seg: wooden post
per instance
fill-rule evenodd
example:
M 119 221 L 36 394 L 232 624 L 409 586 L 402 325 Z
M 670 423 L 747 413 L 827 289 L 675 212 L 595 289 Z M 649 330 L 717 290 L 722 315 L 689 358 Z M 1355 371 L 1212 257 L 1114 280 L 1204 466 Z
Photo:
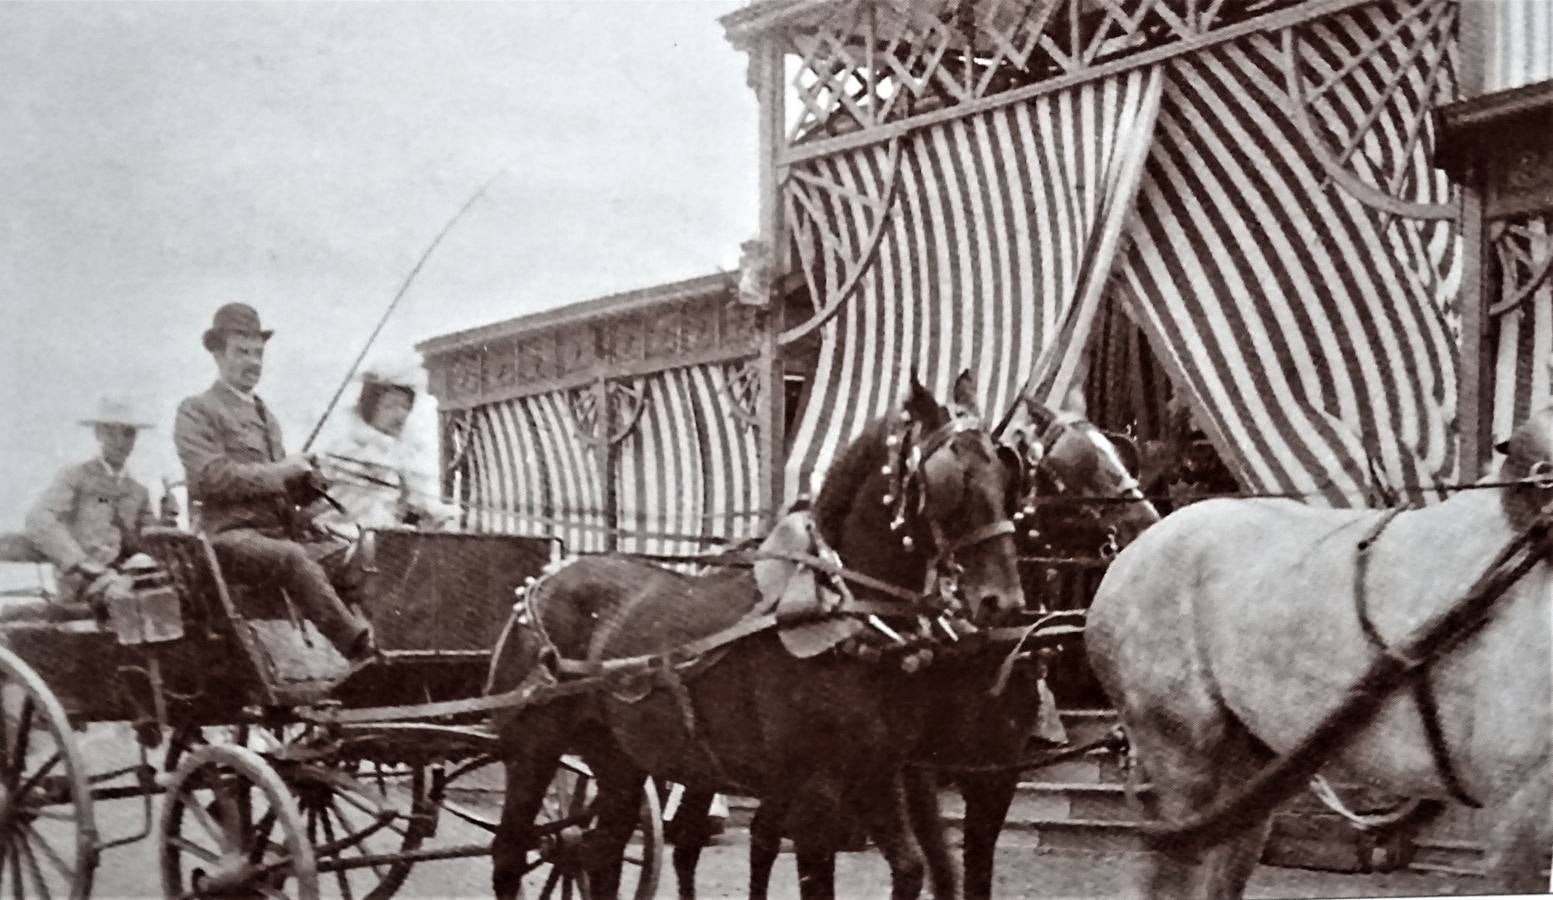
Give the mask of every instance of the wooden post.
M 784 101 L 785 85 L 783 53 L 773 37 L 765 36 L 749 50 L 749 83 L 757 94 L 759 110 L 759 239 L 766 246 L 770 263 L 768 300 L 760 318 L 758 361 L 760 379 L 758 412 L 760 471 L 758 499 L 766 528 L 772 525 L 784 497 L 785 443 L 785 390 L 782 354 L 778 339 L 784 326 L 783 301 L 780 290 L 788 259 L 781 209 L 778 161 L 786 139 Z
M 1462 324 L 1458 380 L 1457 422 L 1460 438 L 1461 478 L 1469 482 L 1478 478 L 1487 459 L 1493 419 L 1492 402 L 1494 355 L 1489 344 L 1491 324 L 1486 318 L 1491 295 L 1487 281 L 1485 230 L 1480 165 L 1472 164 L 1461 187 L 1462 278 L 1458 298 Z
M 598 469 L 601 481 L 606 531 L 604 545 L 607 553 L 619 550 L 619 507 L 616 480 L 619 452 L 617 442 L 610 440 L 615 430 L 614 411 L 607 376 L 600 374 L 593 388 L 596 393 L 596 434 L 600 441 L 593 447 L 597 453 Z
M 1481 164 L 1472 162 L 1460 182 L 1461 202 L 1459 224 L 1462 243 L 1462 277 L 1458 298 L 1462 326 L 1458 373 L 1457 422 L 1462 480 L 1476 480 L 1486 459 L 1492 425 L 1493 354 L 1488 347 L 1490 323 L 1485 319 L 1491 296 L 1486 282 L 1485 247 Z M 1493 13 L 1485 2 L 1462 3 L 1458 25 L 1459 87 L 1463 98 L 1481 94 L 1485 88 L 1488 36 Z

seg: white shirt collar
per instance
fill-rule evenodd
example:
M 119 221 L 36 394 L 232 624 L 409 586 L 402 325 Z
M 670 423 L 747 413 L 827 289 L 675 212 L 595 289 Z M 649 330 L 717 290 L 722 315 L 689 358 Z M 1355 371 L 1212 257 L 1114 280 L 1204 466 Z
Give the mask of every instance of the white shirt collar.
M 108 464 L 104 458 L 100 456 L 94 460 L 105 470 L 105 472 L 111 477 L 117 480 L 124 478 L 124 472 L 123 468 L 116 470 Z
M 250 391 L 246 392 L 241 390 L 223 379 L 218 377 L 218 383 L 220 384 L 239 398 L 250 404 L 254 403 L 256 399 L 256 395 Z

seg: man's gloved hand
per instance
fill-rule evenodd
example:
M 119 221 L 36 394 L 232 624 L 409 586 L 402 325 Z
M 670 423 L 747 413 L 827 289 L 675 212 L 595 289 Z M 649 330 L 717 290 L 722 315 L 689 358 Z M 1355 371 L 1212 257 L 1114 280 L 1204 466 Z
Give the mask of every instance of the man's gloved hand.
M 316 461 L 311 454 L 292 454 L 279 461 L 282 472 L 282 477 L 289 483 L 303 479 L 318 469 Z
M 108 567 L 103 564 L 90 559 L 85 559 L 70 568 L 66 573 L 79 576 L 89 583 L 94 582 L 110 571 Z

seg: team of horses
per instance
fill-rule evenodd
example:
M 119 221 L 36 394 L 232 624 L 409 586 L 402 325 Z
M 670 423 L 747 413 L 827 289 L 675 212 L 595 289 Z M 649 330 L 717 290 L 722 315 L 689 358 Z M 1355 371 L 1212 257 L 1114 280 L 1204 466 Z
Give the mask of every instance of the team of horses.
M 1289 501 L 1230 500 L 1201 502 L 1160 520 L 1115 444 L 1082 416 L 1023 399 L 1013 422 L 990 429 L 977 407 L 975 385 L 963 374 L 944 403 L 915 382 L 899 409 L 871 424 L 834 459 L 810 510 L 812 545 L 762 547 L 761 564 L 801 569 L 822 558 L 840 563 L 819 573 L 823 594 L 866 605 L 879 631 L 952 617 L 975 628 L 997 628 L 1025 610 L 1014 524 L 1033 500 L 1076 496 L 1097 529 L 1119 548 L 1090 611 L 1084 639 L 1091 665 L 1121 716 L 1147 811 L 1160 820 L 1141 893 L 1150 897 L 1239 897 L 1260 855 L 1272 809 L 1291 789 L 1286 784 L 1211 829 L 1175 828 L 1295 748 L 1376 657 L 1467 586 L 1511 534 L 1544 516 L 1542 485 L 1463 493 L 1430 508 L 1400 513 L 1322 510 Z M 825 652 L 795 653 L 777 628 L 758 630 L 639 683 L 500 713 L 494 718 L 508 777 L 501 822 L 492 845 L 494 893 L 515 900 L 538 838 L 534 821 L 562 754 L 580 754 L 597 778 L 596 825 L 580 856 L 593 897 L 614 897 L 648 777 L 685 784 L 675 862 L 682 898 L 694 898 L 694 867 L 707 833 L 692 826 L 716 792 L 760 798 L 751 836 L 751 897 L 762 898 L 781 838 L 792 837 L 803 900 L 834 897 L 834 857 L 843 844 L 843 811 L 858 816 L 889 867 L 892 898 L 990 896 L 993 853 L 1039 704 L 1034 659 L 1019 653 L 944 654 L 922 667 L 865 652 L 857 616 Z M 1403 794 L 1488 803 L 1500 813 L 1490 869 L 1495 882 L 1522 889 L 1536 880 L 1548 841 L 1549 573 L 1544 559 L 1498 598 L 1490 621 L 1423 670 L 1418 689 L 1389 696 L 1369 723 L 1326 750 L 1325 764 Z M 675 651 L 749 622 L 772 601 L 749 566 L 722 566 L 691 575 L 618 554 L 578 558 L 536 583 L 494 655 L 489 692 L 511 691 L 559 659 L 594 666 Z M 966 796 L 963 886 L 937 811 L 941 770 Z M 1553 452 L 1552 411 L 1524 426 L 1543 437 L 1521 443 Z

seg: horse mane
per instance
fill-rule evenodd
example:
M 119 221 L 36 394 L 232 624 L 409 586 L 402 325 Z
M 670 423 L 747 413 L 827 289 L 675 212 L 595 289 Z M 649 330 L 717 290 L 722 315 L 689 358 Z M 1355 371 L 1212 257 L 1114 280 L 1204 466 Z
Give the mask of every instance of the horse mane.
M 884 465 L 884 437 L 886 420 L 881 418 L 869 423 L 859 435 L 844 448 L 828 469 L 813 508 L 813 518 L 822 538 L 833 547 L 839 547 L 847 515 L 853 507 L 863 484 Z

